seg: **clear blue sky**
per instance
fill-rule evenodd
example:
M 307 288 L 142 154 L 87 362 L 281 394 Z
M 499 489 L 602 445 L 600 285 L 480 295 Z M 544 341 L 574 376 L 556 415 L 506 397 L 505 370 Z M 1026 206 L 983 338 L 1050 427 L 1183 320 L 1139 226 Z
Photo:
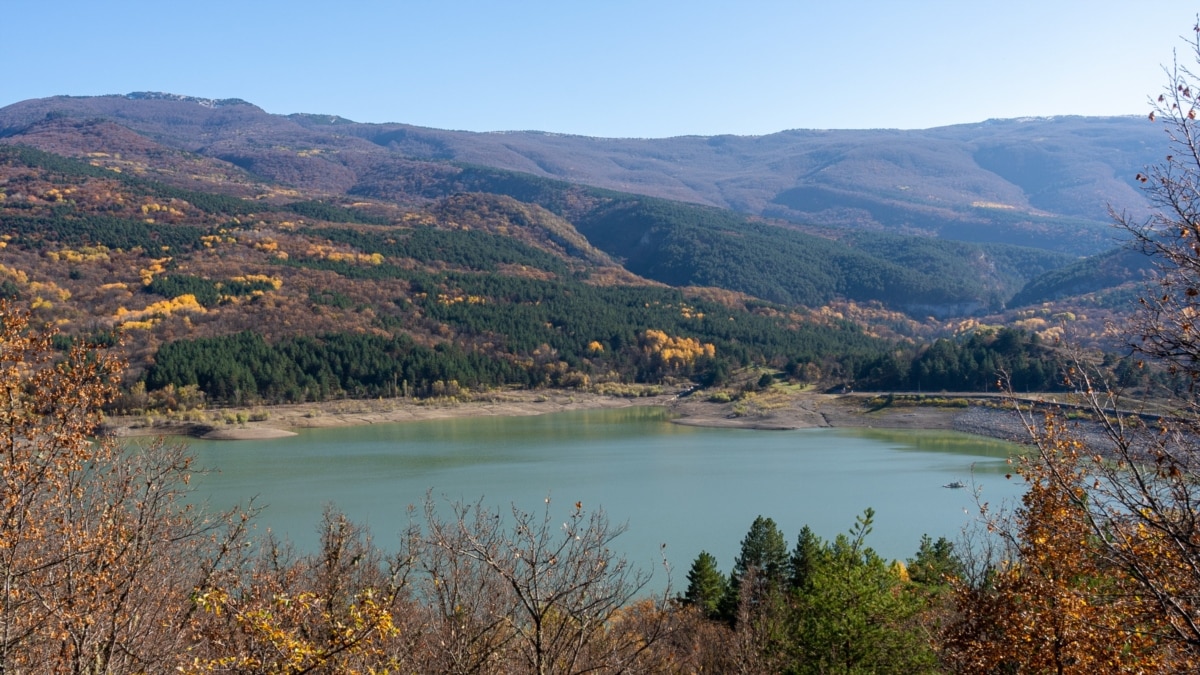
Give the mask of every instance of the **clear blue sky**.
M 651 0 L 463 1 L 450 0 L 200 1 L 6 0 L 0 15 L 1 106 L 32 97 L 160 91 L 214 98 L 243 98 L 273 113 L 331 113 L 364 122 L 396 122 L 472 131 L 535 130 L 609 137 L 659 137 L 689 134 L 762 134 L 794 128 L 921 128 L 1004 117 L 1067 114 L 1094 115 L 1146 114 L 1148 95 L 1158 93 L 1174 49 L 1189 56 L 1180 35 L 1190 35 L 1200 2 L 1107 0 L 660 1 Z

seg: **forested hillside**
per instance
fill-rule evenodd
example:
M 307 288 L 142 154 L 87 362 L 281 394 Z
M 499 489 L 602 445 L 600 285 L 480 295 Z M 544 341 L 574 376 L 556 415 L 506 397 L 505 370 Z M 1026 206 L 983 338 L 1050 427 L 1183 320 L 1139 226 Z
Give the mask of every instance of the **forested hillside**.
M 1027 388 L 1057 388 L 1051 343 L 1064 317 L 1087 318 L 1048 303 L 1133 282 L 1131 273 L 1109 274 L 1086 283 L 1070 280 L 1110 265 L 1074 264 L 1097 223 L 1072 216 L 1000 208 L 984 230 L 962 218 L 940 230 L 829 226 L 831 222 L 794 223 L 479 165 L 441 162 L 435 148 L 405 156 L 380 145 L 409 147 L 416 136 L 398 128 L 389 141 L 343 119 L 273 117 L 244 102 L 145 97 L 30 101 L 1 111 L 0 166 L 0 291 L 32 307 L 38 320 L 57 323 L 67 337 L 122 343 L 132 365 L 125 384 L 130 392 L 177 392 L 121 399 L 134 408 L 201 394 L 216 402 L 291 402 L 347 396 L 440 396 L 499 386 L 588 388 L 692 380 L 717 384 L 744 366 L 768 366 L 798 380 L 828 386 L 947 389 L 986 387 L 997 368 L 1034 361 Z M 984 355 L 1006 322 L 1024 331 L 996 354 Z M 993 148 L 987 162 L 1017 177 L 1014 161 Z M 1011 245 L 1036 231 L 1045 235 L 1038 247 Z M 1076 232 L 1077 246 L 1053 243 L 1067 230 Z M 1015 299 L 1034 308 L 1001 314 Z M 238 129 L 262 136 L 247 144 Z

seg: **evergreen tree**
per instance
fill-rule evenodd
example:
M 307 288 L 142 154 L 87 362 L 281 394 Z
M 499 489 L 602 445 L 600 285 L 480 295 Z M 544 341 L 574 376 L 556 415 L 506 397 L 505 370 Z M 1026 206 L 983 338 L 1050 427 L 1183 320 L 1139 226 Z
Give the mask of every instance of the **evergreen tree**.
M 918 550 L 915 556 L 907 561 L 907 569 L 911 580 L 916 583 L 931 586 L 941 586 L 962 575 L 963 563 L 955 552 L 953 543 L 942 536 L 934 542 L 926 533 L 921 539 Z
M 718 568 L 716 558 L 706 551 L 702 551 L 694 561 L 687 575 L 688 585 L 686 592 L 682 599 L 685 604 L 694 605 L 702 610 L 710 618 L 718 615 L 721 602 L 728 590 L 728 581 Z
M 791 580 L 791 588 L 802 591 L 810 586 L 813 575 L 819 564 L 824 546 L 824 542 L 805 524 L 799 535 L 796 546 L 793 550 L 790 561 Z
M 805 584 L 796 591 L 793 605 L 790 646 L 793 651 L 791 673 L 909 673 L 936 672 L 936 658 L 923 629 L 915 619 L 925 607 L 923 598 L 881 557 L 865 544 L 864 539 L 871 530 L 874 512 L 868 508 L 849 534 L 840 534 L 828 545 L 802 536 L 797 548 L 804 543 L 804 560 L 808 561 Z
M 750 529 L 741 542 L 740 554 L 736 557 L 733 571 L 730 577 L 729 590 L 721 604 L 722 615 L 732 619 L 743 596 L 753 604 L 760 604 L 774 593 L 781 590 L 787 580 L 789 558 L 784 537 L 773 520 L 759 515 L 753 522 Z M 754 581 L 750 584 L 742 584 L 748 578 Z

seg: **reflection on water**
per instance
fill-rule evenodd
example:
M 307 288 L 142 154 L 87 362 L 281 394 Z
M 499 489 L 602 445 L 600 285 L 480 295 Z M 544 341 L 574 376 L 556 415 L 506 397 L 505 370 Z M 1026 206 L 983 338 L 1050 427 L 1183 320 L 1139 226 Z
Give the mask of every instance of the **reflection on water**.
M 1006 441 L 946 430 L 883 429 L 871 428 L 843 429 L 842 434 L 877 440 L 889 444 L 898 452 L 918 452 L 945 453 L 958 456 L 967 455 L 1005 460 L 1028 451 L 1025 447 Z M 999 475 L 1011 473 L 1011 466 L 1006 462 L 978 462 L 973 465 L 975 471 Z
M 407 524 L 407 506 L 420 504 L 428 490 L 440 499 L 482 501 L 491 508 L 537 510 L 548 494 L 566 511 L 578 500 L 588 509 L 604 507 L 613 522 L 628 522 L 629 531 L 617 540 L 637 564 L 653 566 L 664 543 L 678 584 L 699 550 L 708 550 L 728 570 L 744 533 L 757 515 L 771 516 L 792 541 L 805 523 L 826 538 L 848 529 L 867 506 L 876 510 L 876 527 L 868 542 L 888 558 L 910 558 L 922 534 L 954 537 L 976 510 L 973 491 L 945 489 L 943 485 L 959 480 L 975 486 L 992 504 L 1020 495 L 1020 480 L 1004 480 L 1011 445 L 949 432 L 884 431 L 879 429 L 772 431 L 709 429 L 671 424 L 663 409 L 634 407 L 525 417 L 483 417 L 305 430 L 293 437 L 261 441 L 191 442 L 199 464 L 220 470 L 196 480 L 197 496 L 222 509 L 257 495 L 268 507 L 259 522 L 308 549 L 316 545 L 316 528 L 323 506 L 331 502 L 351 517 L 370 526 L 380 544 L 387 548 Z

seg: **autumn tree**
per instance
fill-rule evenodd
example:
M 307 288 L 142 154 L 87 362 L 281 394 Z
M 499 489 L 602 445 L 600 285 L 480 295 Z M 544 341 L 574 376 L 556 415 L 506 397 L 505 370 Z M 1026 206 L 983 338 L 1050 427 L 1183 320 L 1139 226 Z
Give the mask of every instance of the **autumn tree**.
M 238 519 L 223 534 L 220 520 L 206 520 L 181 502 L 191 461 L 180 447 L 159 443 L 126 449 L 97 434 L 101 406 L 112 399 L 123 363 L 101 350 L 77 341 L 65 355 L 53 350 L 53 330 L 36 330 L 27 313 L 0 302 L 0 584 L 0 672 L 35 672 L 95 673 L 150 672 L 163 668 L 188 647 L 186 626 L 193 609 L 187 594 L 225 569 L 244 529 Z
M 1157 638 L 1165 626 L 1152 604 L 1143 596 L 1133 570 L 1108 554 L 1111 549 L 1102 542 L 1104 537 L 1138 527 L 1120 515 L 1098 510 L 1092 498 L 1101 461 L 1055 417 L 1047 416 L 1041 426 L 1031 429 L 1037 441 L 1037 454 L 1020 461 L 1019 471 L 1029 486 L 1020 507 L 1010 518 L 995 516 L 992 529 L 1007 541 L 1007 553 L 986 584 L 971 585 L 960 579 L 953 580 L 959 613 L 945 635 L 946 659 L 957 673 L 1019 672 L 1123 672 L 1156 670 L 1167 665 Z M 1171 671 L 1185 663 L 1185 658 L 1170 661 Z
M 1200 667 L 1200 439 L 1200 344 L 1196 323 L 1200 305 L 1200 139 L 1197 119 L 1200 95 L 1196 74 L 1177 60 L 1166 69 L 1167 83 L 1148 117 L 1168 134 L 1164 160 L 1135 176 L 1156 211 L 1145 220 L 1117 213 L 1117 223 L 1154 262 L 1157 274 L 1141 300 L 1129 337 L 1134 351 L 1146 363 L 1166 368 L 1186 384 L 1166 394 L 1158 414 L 1141 413 L 1142 403 L 1124 398 L 1099 375 L 1092 359 L 1077 353 L 1064 377 L 1071 388 L 1081 392 L 1094 422 L 1068 425 L 1059 418 L 1028 415 L 1025 420 L 1037 451 L 1020 469 L 1030 488 L 1012 525 L 997 524 L 1010 541 L 1008 555 L 989 581 L 961 594 L 963 619 L 950 633 L 950 653 L 958 670 L 989 673 L 996 667 L 1087 672 L 1152 671 L 1191 672 Z M 1188 43 L 1190 60 L 1200 63 L 1200 28 L 1198 24 Z
M 422 664 L 413 661 L 417 650 L 403 642 L 401 632 L 418 633 L 421 626 L 403 625 L 407 617 L 418 616 L 407 582 L 411 562 L 405 554 L 388 557 L 374 546 L 367 531 L 336 511 L 327 509 L 320 527 L 321 541 L 317 552 L 299 556 L 289 546 L 270 537 L 260 543 L 256 555 L 192 591 L 191 603 L 196 609 L 189 624 L 191 659 L 178 666 L 180 671 L 192 673 L 268 673 L 286 675 L 314 672 L 368 673 L 410 669 Z
M 1190 669 L 1200 661 L 1200 455 L 1197 440 L 1200 429 L 1200 341 L 1196 319 L 1200 309 L 1200 121 L 1200 85 L 1196 73 L 1177 59 L 1165 70 L 1167 81 L 1148 118 L 1161 125 L 1168 139 L 1164 159 L 1136 176 L 1156 212 L 1142 221 L 1121 213 L 1116 221 L 1153 260 L 1158 274 L 1143 296 L 1130 336 L 1132 348 L 1146 361 L 1163 365 L 1189 385 L 1170 393 L 1170 415 L 1132 416 L 1116 412 L 1133 407 L 1097 377 L 1084 359 L 1079 359 L 1070 375 L 1074 387 L 1083 391 L 1099 423 L 1098 432 L 1083 441 L 1083 453 L 1092 459 L 1082 468 L 1084 493 L 1077 501 L 1092 526 L 1094 547 L 1109 565 L 1123 571 L 1134 582 L 1138 598 L 1151 604 L 1140 611 L 1156 619 L 1155 636 L 1166 652 Z M 1187 41 L 1187 60 L 1200 64 L 1200 24 Z M 1053 435 L 1043 434 L 1037 439 L 1040 449 L 1061 444 Z M 1065 487 L 1070 472 L 1052 474 Z

